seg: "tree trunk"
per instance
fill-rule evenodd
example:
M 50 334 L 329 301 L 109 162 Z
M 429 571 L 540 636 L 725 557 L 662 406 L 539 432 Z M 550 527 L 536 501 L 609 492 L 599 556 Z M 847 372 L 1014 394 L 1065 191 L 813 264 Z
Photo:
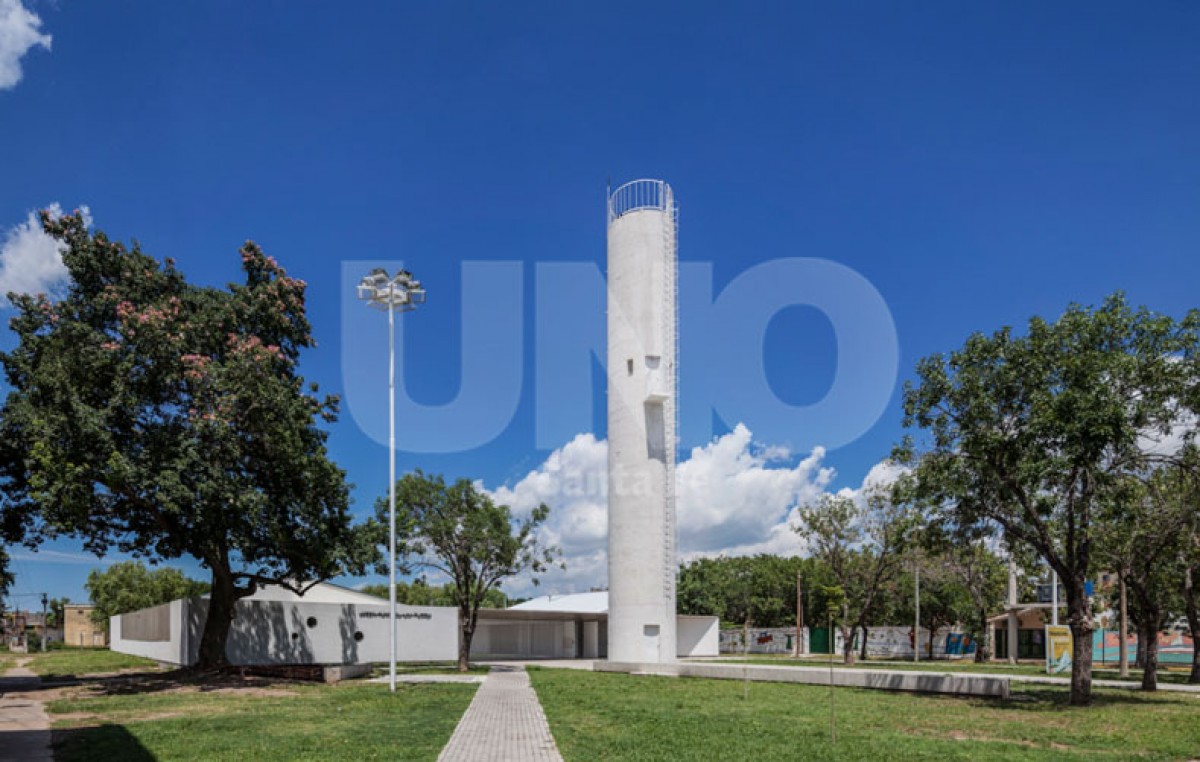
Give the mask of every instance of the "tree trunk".
M 1139 621 L 1135 630 L 1138 634 L 1138 638 L 1136 646 L 1136 653 L 1134 665 L 1137 668 L 1145 668 L 1145 653 L 1146 643 L 1143 634 L 1143 628 L 1141 622 Z
M 867 648 L 868 640 L 868 629 L 864 624 L 860 629 L 862 639 L 860 645 L 860 659 L 866 661 L 868 657 L 868 652 Z
M 854 650 L 853 635 L 855 628 L 843 626 L 839 626 L 839 630 L 842 634 L 843 640 L 843 656 L 844 664 L 848 665 L 852 665 L 856 663 L 856 658 Z
M 978 663 L 982 663 L 991 659 L 991 633 L 988 621 L 988 611 L 982 610 L 979 615 L 980 633 L 976 641 L 976 650 L 974 662 Z
M 1195 627 L 1191 631 L 1191 636 L 1193 640 L 1193 660 L 1188 682 L 1194 684 L 1200 683 L 1200 634 Z
M 1193 641 L 1193 657 L 1192 666 L 1188 682 L 1193 684 L 1200 683 L 1200 605 L 1198 605 L 1193 566 L 1185 569 L 1184 586 L 1184 596 L 1186 616 L 1188 622 L 1190 635 Z
M 1142 691 L 1157 691 L 1158 646 L 1157 627 L 1158 616 L 1151 616 L 1147 615 L 1142 618 L 1146 623 L 1139 628 L 1139 645 L 1144 641 Z
M 463 673 L 469 671 L 469 660 L 471 645 L 475 629 L 476 619 L 474 611 L 460 609 L 460 631 L 458 655 L 457 670 Z
M 202 670 L 218 669 L 228 665 L 225 649 L 229 630 L 235 614 L 235 606 L 239 597 L 228 564 L 219 562 L 209 562 L 212 569 L 212 584 L 208 604 L 208 609 L 200 644 L 196 668 Z
M 1093 628 L 1090 607 L 1085 588 L 1085 575 L 1081 573 L 1071 575 L 1071 583 L 1067 590 L 1068 617 L 1072 638 L 1072 667 L 1070 704 L 1078 706 L 1090 705 L 1092 701 L 1092 636 Z

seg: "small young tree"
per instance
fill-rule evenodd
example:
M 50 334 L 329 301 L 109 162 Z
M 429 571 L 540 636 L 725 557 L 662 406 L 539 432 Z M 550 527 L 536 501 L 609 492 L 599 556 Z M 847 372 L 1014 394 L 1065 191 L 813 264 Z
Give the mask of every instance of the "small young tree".
M 808 540 L 811 553 L 826 565 L 844 595 L 839 623 L 843 639 L 843 657 L 846 664 L 854 664 L 853 633 L 865 628 L 886 580 L 896 573 L 901 561 L 901 552 L 907 543 L 912 524 L 910 513 L 891 497 L 891 489 L 877 488 L 869 491 L 861 503 L 845 495 L 823 495 L 820 501 L 802 509 L 800 523 L 792 528 Z
M 490 590 L 497 589 L 502 581 L 527 572 L 540 573 L 554 563 L 559 554 L 558 549 L 541 543 L 537 531 L 549 515 L 549 508 L 542 503 L 523 520 L 514 520 L 508 506 L 495 504 L 491 498 L 464 478 L 449 486 L 441 476 L 429 476 L 418 470 L 401 478 L 396 487 L 397 556 L 404 559 L 405 573 L 415 568 L 434 569 L 446 575 L 453 585 L 460 626 L 458 670 L 468 670 L 471 644 L 476 628 L 478 611 Z M 377 503 L 377 518 L 380 525 L 387 526 L 389 505 L 385 497 Z

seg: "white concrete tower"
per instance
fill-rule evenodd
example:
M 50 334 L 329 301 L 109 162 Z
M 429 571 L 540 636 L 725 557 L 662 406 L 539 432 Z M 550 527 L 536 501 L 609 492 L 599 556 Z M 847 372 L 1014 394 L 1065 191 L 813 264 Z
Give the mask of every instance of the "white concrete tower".
M 635 180 L 616 189 L 608 197 L 607 252 L 608 312 L 608 565 L 609 599 L 607 655 L 612 661 L 669 662 L 676 658 L 675 547 L 675 487 L 677 340 L 676 251 L 677 210 L 670 185 L 660 180 Z

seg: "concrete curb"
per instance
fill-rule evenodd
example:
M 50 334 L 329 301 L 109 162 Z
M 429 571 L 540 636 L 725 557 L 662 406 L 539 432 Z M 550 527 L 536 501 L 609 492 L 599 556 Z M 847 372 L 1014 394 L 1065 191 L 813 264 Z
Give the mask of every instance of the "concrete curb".
M 1007 699 L 1010 695 L 1010 681 L 1007 677 L 960 675 L 893 670 L 833 669 L 814 667 L 775 667 L 755 665 L 678 663 L 662 664 L 596 661 L 595 671 L 717 679 L 796 683 L 834 686 L 997 698 Z

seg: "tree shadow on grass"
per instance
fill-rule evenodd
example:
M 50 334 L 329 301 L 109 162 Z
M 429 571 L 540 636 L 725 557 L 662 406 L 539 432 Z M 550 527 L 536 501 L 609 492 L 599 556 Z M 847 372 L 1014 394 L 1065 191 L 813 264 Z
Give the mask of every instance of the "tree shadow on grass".
M 292 687 L 302 683 L 296 680 L 243 674 L 243 670 L 235 667 L 222 670 L 210 670 L 178 669 L 165 672 L 134 673 L 116 676 L 91 676 L 53 682 L 44 682 L 41 688 L 48 689 L 79 686 L 89 688 L 90 696 L 109 696 L 147 694 L 185 689 L 192 689 L 202 692 L 217 690 L 260 689 Z
M 982 707 L 1040 712 L 1044 712 L 1049 709 L 1069 711 L 1076 709 L 1086 710 L 1108 706 L 1125 706 L 1132 705 L 1143 706 L 1154 705 L 1171 706 L 1180 704 L 1179 697 L 1174 694 L 1149 693 L 1125 689 L 1115 689 L 1093 694 L 1093 701 L 1089 706 L 1077 707 L 1070 704 L 1070 691 L 1059 688 L 1043 688 L 1027 687 L 1020 690 L 1014 690 L 1009 699 L 971 699 L 972 703 Z
M 122 760 L 122 762 L 154 762 L 157 758 L 123 725 L 106 723 L 98 726 L 54 731 L 53 737 L 54 757 L 57 762 L 84 762 L 92 760 Z

